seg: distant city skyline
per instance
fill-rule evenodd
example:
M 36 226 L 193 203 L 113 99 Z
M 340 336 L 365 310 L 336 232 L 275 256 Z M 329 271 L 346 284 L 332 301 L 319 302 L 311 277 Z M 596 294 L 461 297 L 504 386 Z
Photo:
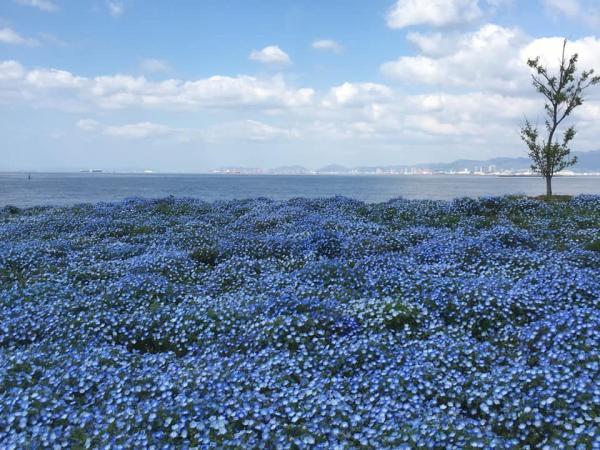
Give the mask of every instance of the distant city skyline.
M 0 170 L 60 170 L 144 168 L 167 172 L 200 172 L 222 167 L 276 167 L 296 164 L 315 168 L 335 162 L 346 166 L 407 166 L 464 159 L 485 160 L 496 157 L 526 157 L 526 150 L 519 138 L 519 127 L 525 115 L 535 122 L 542 121 L 543 103 L 530 84 L 526 58 L 538 55 L 551 66 L 557 61 L 562 39 L 569 38 L 568 52 L 580 53 L 580 68 L 600 68 L 600 4 L 593 0 L 435 0 L 313 1 L 295 0 L 177 2 L 126 0 L 2 0 L 0 14 Z M 593 89 L 573 118 L 578 130 L 573 150 L 586 151 L 598 150 L 597 137 L 600 133 L 600 89 Z
M 194 173 L 236 175 L 324 175 L 328 174 L 361 175 L 435 175 L 439 174 L 454 175 L 531 175 L 531 160 L 526 157 L 518 157 L 512 158 L 500 157 L 487 160 L 467 160 L 461 159 L 450 162 L 434 162 L 409 165 L 395 164 L 391 165 L 346 166 L 339 164 L 329 164 L 319 167 L 307 167 L 299 164 L 274 167 L 262 166 L 224 166 L 198 171 L 191 170 L 175 171 L 166 171 L 149 167 L 109 168 L 83 168 L 76 171 L 86 173 L 131 173 L 144 174 Z M 600 150 L 589 152 L 576 152 L 572 154 L 578 158 L 578 162 L 572 167 L 559 173 L 559 175 L 579 175 L 600 176 Z M 68 169 L 63 171 L 74 172 Z

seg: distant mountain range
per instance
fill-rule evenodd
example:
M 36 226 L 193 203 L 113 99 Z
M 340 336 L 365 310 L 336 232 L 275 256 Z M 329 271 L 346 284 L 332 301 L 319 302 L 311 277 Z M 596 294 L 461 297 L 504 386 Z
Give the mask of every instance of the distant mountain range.
M 441 163 L 425 164 L 418 166 L 434 170 L 459 170 L 481 166 L 487 167 L 491 166 L 495 166 L 496 170 L 525 170 L 530 168 L 531 164 L 531 160 L 526 157 L 518 157 L 514 158 L 508 157 L 500 157 L 486 160 L 468 160 L 464 159 L 455 161 L 450 163 Z M 573 152 L 573 156 L 577 156 L 578 160 L 577 164 L 569 169 L 578 172 L 600 172 L 600 150 L 588 152 Z
M 472 172 L 476 171 L 489 172 L 516 172 L 529 170 L 532 162 L 526 157 L 499 157 L 485 160 L 476 160 L 462 159 L 447 163 L 428 163 L 412 165 L 397 165 L 350 167 L 337 164 L 328 165 L 315 170 L 298 165 L 285 166 L 272 169 L 250 168 L 223 168 L 213 171 L 217 173 L 262 174 L 361 174 L 384 173 L 416 173 L 420 171 L 439 172 L 461 172 L 466 170 Z M 600 150 L 587 152 L 572 152 L 578 159 L 577 164 L 569 169 L 575 172 L 584 173 L 600 173 Z
M 326 166 L 316 170 L 320 173 L 348 173 L 354 171 L 367 172 L 376 171 L 377 169 L 403 171 L 406 169 L 428 169 L 434 171 L 460 171 L 465 169 L 472 170 L 474 168 L 494 166 L 497 171 L 512 170 L 525 170 L 530 169 L 531 163 L 530 159 L 526 157 L 499 157 L 486 160 L 474 160 L 462 159 L 447 163 L 429 163 L 409 165 L 380 166 L 347 168 L 343 166 L 335 164 Z M 596 151 L 584 152 L 573 152 L 573 156 L 577 156 L 578 160 L 577 164 L 569 169 L 578 172 L 600 172 L 600 150 Z

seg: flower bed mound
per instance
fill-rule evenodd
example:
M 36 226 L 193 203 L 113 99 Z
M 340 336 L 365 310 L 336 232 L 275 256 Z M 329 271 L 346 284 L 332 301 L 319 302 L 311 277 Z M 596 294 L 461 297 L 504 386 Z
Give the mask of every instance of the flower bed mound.
M 113 204 L 81 205 L 63 208 L 0 209 L 0 448 L 525 448 L 600 448 L 600 196 L 581 196 L 553 201 L 518 197 L 459 199 L 451 202 L 394 200 L 379 204 L 367 204 L 346 198 L 204 202 L 192 199 L 128 200 Z

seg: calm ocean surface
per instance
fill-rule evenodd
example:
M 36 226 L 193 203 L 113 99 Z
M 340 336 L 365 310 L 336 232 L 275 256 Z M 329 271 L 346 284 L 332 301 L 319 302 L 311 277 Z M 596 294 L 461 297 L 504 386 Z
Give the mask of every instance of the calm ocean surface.
M 542 178 L 461 176 L 266 176 L 133 174 L 77 173 L 61 174 L 55 173 L 49 174 L 33 173 L 30 181 L 24 173 L 0 173 L 0 206 L 12 205 L 23 207 L 42 205 L 62 205 L 115 201 L 130 197 L 160 198 L 171 195 L 179 197 L 193 197 L 209 201 L 258 197 L 267 197 L 280 200 L 298 197 L 326 197 L 341 195 L 369 202 L 381 202 L 397 197 L 413 199 L 449 199 L 466 196 L 473 197 L 492 195 L 517 194 L 538 195 L 544 193 L 544 184 Z M 600 177 L 563 177 L 553 180 L 555 194 L 600 194 Z

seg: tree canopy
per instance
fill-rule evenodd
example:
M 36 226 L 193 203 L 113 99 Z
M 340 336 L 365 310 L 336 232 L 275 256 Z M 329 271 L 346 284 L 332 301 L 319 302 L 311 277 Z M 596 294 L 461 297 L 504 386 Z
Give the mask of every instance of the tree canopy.
M 558 172 L 577 163 L 577 158 L 570 155 L 570 144 L 576 134 L 575 125 L 570 125 L 559 138 L 559 128 L 566 118 L 570 116 L 574 109 L 584 103 L 583 93 L 588 87 L 600 83 L 600 76 L 594 76 L 594 69 L 586 70 L 579 75 L 577 71 L 578 54 L 574 53 L 567 60 L 566 53 L 567 40 L 565 39 L 563 45 L 561 58 L 558 73 L 551 73 L 548 67 L 542 64 L 539 57 L 527 61 L 528 66 L 533 69 L 532 78 L 532 83 L 537 92 L 543 95 L 546 101 L 544 107 L 546 115 L 544 136 L 541 136 L 540 130 L 527 119 L 521 130 L 521 137 L 528 147 L 533 171 L 545 177 L 547 188 L 547 195 L 552 195 L 551 179 Z

